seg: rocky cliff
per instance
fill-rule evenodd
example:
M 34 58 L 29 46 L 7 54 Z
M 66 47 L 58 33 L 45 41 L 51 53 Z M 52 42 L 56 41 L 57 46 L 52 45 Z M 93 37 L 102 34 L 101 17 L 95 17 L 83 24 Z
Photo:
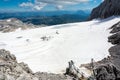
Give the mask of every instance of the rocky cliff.
M 110 56 L 108 58 L 104 59 L 101 61 L 96 63 L 97 65 L 96 70 L 95 68 L 96 74 L 96 79 L 99 80 L 120 80 L 120 22 L 117 23 L 110 28 L 111 30 L 112 35 L 108 37 L 108 42 L 109 42 L 115 46 L 112 46 L 109 50 Z
M 91 14 L 89 19 L 92 20 L 90 19 L 101 18 L 106 18 L 114 15 L 118 16 L 116 15 L 120 15 L 120 0 L 104 0 L 98 7 L 94 8 Z
M 110 35 L 112 36 L 108 37 L 108 41 L 112 43 L 114 46 L 109 49 L 110 55 L 112 56 L 112 60 L 113 62 L 116 66 L 116 67 L 120 69 L 120 22 L 118 22 L 118 23 L 114 25 L 111 27 L 112 31 L 110 32 L 114 35 Z
M 93 77 L 97 80 L 120 80 L 120 22 L 117 22 L 117 23 L 113 25 L 113 26 L 108 29 L 112 30 L 110 32 L 111 34 L 108 38 L 108 42 L 110 42 L 112 44 L 114 45 L 108 49 L 110 50 L 108 50 L 110 55 L 109 56 L 105 58 L 100 61 L 94 62 L 94 67 L 93 71 L 95 72 L 94 76 L 96 77 Z M 82 65 L 89 69 L 91 69 L 91 63 L 87 64 L 84 64 Z
M 0 80 L 72 80 L 72 78 L 70 78 L 70 77 L 59 74 L 45 73 L 41 72 L 33 73 L 32 71 L 28 66 L 28 65 L 22 62 L 20 63 L 17 62 L 16 57 L 12 54 L 10 54 L 10 52 L 3 49 L 1 49 L 0 52 Z

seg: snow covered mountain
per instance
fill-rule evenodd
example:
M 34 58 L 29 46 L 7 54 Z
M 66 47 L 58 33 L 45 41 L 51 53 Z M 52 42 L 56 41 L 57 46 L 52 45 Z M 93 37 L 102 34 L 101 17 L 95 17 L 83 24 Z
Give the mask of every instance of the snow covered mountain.
M 92 20 L 92 21 L 76 23 L 59 25 L 45 27 L 32 29 L 26 30 L 17 30 L 14 32 L 4 33 L 0 33 L 0 49 L 4 48 L 5 49 L 9 50 L 11 53 L 15 54 L 19 62 L 23 61 L 23 62 L 27 63 L 34 72 L 39 71 L 47 72 L 58 73 L 62 72 L 67 66 L 67 62 L 71 60 L 75 61 L 78 66 L 81 64 L 90 62 L 91 58 L 93 58 L 97 61 L 100 60 L 109 55 L 108 50 L 108 49 L 113 45 L 107 42 L 107 38 L 110 34 L 109 33 L 110 30 L 109 29 L 111 26 L 119 21 L 120 21 L 120 17 L 112 17 L 107 19 L 101 20 Z

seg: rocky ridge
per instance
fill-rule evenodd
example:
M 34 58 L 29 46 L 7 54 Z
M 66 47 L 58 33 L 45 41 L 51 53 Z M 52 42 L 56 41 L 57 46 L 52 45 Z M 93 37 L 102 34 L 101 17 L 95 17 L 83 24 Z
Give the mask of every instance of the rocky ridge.
M 112 35 L 108 37 L 108 42 L 109 42 L 115 46 L 112 46 L 109 50 L 110 56 L 107 57 L 109 58 L 106 58 L 101 61 L 95 63 L 95 65 L 97 65 L 95 69 L 96 75 L 96 79 L 99 80 L 120 80 L 120 28 L 119 30 L 120 26 L 120 22 L 117 23 L 110 28 L 111 30 Z
M 1 20 L 0 21 L 0 31 L 3 32 L 7 32 L 16 31 L 14 30 L 21 28 L 19 29 L 25 30 L 23 29 L 34 28 L 38 27 L 32 24 L 23 23 L 23 22 L 15 18 L 9 18 L 11 19 Z
M 41 72 L 33 73 L 32 71 L 28 66 L 28 65 L 22 62 L 20 63 L 17 62 L 16 57 L 12 54 L 10 54 L 10 52 L 3 49 L 1 49 L 0 52 L 0 80 L 72 80 L 72 77 L 67 76 L 60 74 L 45 73 Z
M 95 60 L 92 64 L 92 62 L 87 64 L 83 64 L 80 66 L 83 66 L 90 70 L 92 70 L 94 73 L 94 77 L 92 76 L 90 77 L 93 77 L 93 80 L 95 79 L 98 80 L 120 80 L 120 21 L 119 21 L 110 28 L 111 30 L 110 32 L 112 35 L 108 37 L 108 42 L 109 42 L 114 45 L 115 46 L 113 46 L 108 50 L 110 54 L 111 55 L 105 58 L 100 61 L 95 62 Z M 93 69 L 92 67 L 93 65 Z
M 118 0 L 104 0 L 99 6 L 93 9 L 89 19 L 90 20 L 97 18 L 103 18 L 101 19 L 106 18 L 112 16 L 116 16 L 120 15 L 120 6 L 119 8 L 120 4 L 120 1 Z
M 119 63 L 120 59 L 120 28 L 119 30 L 120 26 L 120 22 L 118 22 L 118 23 L 114 25 L 111 27 L 112 31 L 110 32 L 114 35 L 110 35 L 112 36 L 108 37 L 108 41 L 112 43 L 114 46 L 109 49 L 110 54 L 112 58 L 112 62 L 120 69 L 120 61 Z

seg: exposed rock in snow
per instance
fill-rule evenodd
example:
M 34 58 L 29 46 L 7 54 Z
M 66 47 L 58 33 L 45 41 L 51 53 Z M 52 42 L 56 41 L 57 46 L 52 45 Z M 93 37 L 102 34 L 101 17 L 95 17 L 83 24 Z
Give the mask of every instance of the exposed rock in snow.
M 94 8 L 89 19 L 92 20 L 90 19 L 101 18 L 107 18 L 111 16 L 118 15 L 116 16 L 120 15 L 120 0 L 104 0 L 103 3 L 101 3 L 98 7 Z

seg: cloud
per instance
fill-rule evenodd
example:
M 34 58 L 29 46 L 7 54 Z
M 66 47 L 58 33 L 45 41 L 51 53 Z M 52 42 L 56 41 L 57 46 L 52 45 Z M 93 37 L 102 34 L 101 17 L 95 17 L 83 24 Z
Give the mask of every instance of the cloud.
M 27 3 L 24 2 L 22 3 L 18 6 L 23 7 L 33 7 L 34 4 L 30 2 L 25 2 Z
M 88 0 L 36 0 L 36 2 L 40 2 L 50 4 L 56 4 L 54 5 L 58 4 L 56 5 L 61 5 L 74 4 L 86 2 L 90 1 Z
M 19 6 L 25 8 L 30 8 L 36 10 L 40 10 L 47 4 L 45 3 L 40 3 L 42 2 L 34 3 L 28 2 L 24 2 L 19 5 Z
M 56 6 L 56 9 L 63 9 L 63 6 L 68 5 L 72 5 L 80 3 L 85 3 L 91 0 L 35 0 L 36 3 L 43 2 L 41 3 L 51 4 Z
M 28 2 L 24 3 L 24 2 L 18 6 L 23 7 L 29 7 L 33 9 L 40 10 L 46 6 L 46 5 L 51 4 L 55 6 L 57 10 L 58 9 L 62 9 L 65 5 L 72 5 L 80 3 L 85 3 L 91 0 L 34 0 L 34 3 Z
M 41 9 L 48 4 L 44 3 L 38 2 L 40 3 L 35 3 L 33 7 L 33 9 L 37 10 L 41 10 Z
M 63 9 L 63 6 L 62 5 L 58 5 L 55 7 L 59 10 Z

